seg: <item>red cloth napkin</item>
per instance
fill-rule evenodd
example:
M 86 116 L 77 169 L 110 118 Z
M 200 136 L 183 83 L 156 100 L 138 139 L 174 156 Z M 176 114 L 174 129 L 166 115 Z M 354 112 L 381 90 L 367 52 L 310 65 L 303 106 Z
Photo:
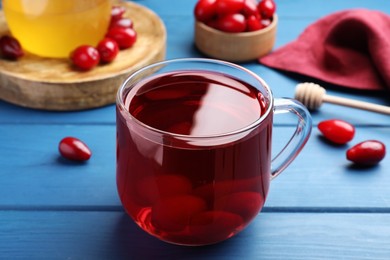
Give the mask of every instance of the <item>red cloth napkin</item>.
M 311 25 L 294 41 L 259 59 L 259 62 L 267 66 L 284 71 L 293 72 L 330 83 L 354 89 L 371 90 L 390 90 L 390 16 L 381 12 L 363 9 L 354 9 L 334 13 L 319 20 Z

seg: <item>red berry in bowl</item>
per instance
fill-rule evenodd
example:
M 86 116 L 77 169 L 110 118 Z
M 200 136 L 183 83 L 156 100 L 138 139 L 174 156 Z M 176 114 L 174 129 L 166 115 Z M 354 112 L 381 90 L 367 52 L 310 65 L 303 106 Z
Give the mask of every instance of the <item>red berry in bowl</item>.
M 334 119 L 330 119 L 332 120 L 327 120 L 323 121 L 318 124 L 318 128 L 325 138 L 334 143 L 339 144 L 344 144 L 352 140 L 354 136 L 355 132 L 355 130 L 354 126 L 347 122 L 342 120 Z
M 222 31 L 232 33 L 237 33 L 244 32 L 246 28 L 246 22 L 245 17 L 241 14 L 236 13 L 238 14 L 228 14 L 219 18 L 216 20 L 217 28 Z
M 78 47 L 71 53 L 70 57 L 73 64 L 78 68 L 82 70 L 89 70 L 93 68 L 98 65 L 100 60 L 100 56 L 98 50 L 95 48 L 91 46 L 87 45 L 83 45 Z
M 211 20 L 216 14 L 216 0 L 199 0 L 196 5 L 194 11 L 195 18 L 199 21 L 205 23 Z
M 219 16 L 223 16 L 229 14 L 234 14 L 239 13 L 243 10 L 244 6 L 244 0 L 217 0 L 216 3 L 216 11 Z
M 120 49 L 126 49 L 132 47 L 136 41 L 137 37 L 137 34 L 135 30 L 131 28 L 118 27 L 114 27 L 109 29 L 108 34 L 107 32 L 106 37 L 110 38 L 117 42 L 118 45 Z
M 18 40 L 11 36 L 5 35 L 0 38 L 0 54 L 3 58 L 11 60 L 15 60 L 23 56 L 25 54 L 24 53 L 20 44 Z
M 109 38 L 105 38 L 99 42 L 97 48 L 97 49 L 99 53 L 101 62 L 106 63 L 108 63 L 114 60 L 119 52 L 119 48 L 117 42 Z
M 272 18 L 276 10 L 276 5 L 273 0 L 261 0 L 258 4 L 258 6 L 257 7 L 259 12 L 263 19 L 264 18 L 272 19 Z
M 92 154 L 91 151 L 85 143 L 78 139 L 74 137 L 65 137 L 60 141 L 59 146 L 59 151 L 62 156 L 70 160 L 77 161 L 84 161 L 89 160 Z
M 264 28 L 269 26 L 272 22 L 272 20 L 270 19 L 262 19 L 261 22 Z
M 208 20 L 210 21 L 206 22 L 206 25 L 217 30 L 221 30 L 218 28 L 218 24 L 216 19 L 211 19 L 213 20 Z
M 381 142 L 376 140 L 369 140 L 359 143 L 347 150 L 346 156 L 348 160 L 353 162 L 358 165 L 367 166 L 374 165 L 378 163 L 384 158 L 386 153 L 386 149 L 385 145 Z
M 257 9 L 257 2 L 256 4 L 255 0 L 245 0 L 242 12 L 243 13 L 245 17 L 256 16 L 256 18 L 260 18 L 260 14 Z
M 246 31 L 252 32 L 250 31 L 256 31 L 264 28 L 265 26 L 263 25 L 261 20 L 259 19 L 254 15 L 247 17 L 246 24 L 247 26 Z

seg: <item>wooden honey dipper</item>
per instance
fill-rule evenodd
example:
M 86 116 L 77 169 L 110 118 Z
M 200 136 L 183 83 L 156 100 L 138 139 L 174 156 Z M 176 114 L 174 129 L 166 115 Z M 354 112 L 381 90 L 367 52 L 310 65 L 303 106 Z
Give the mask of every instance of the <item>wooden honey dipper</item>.
M 326 95 L 326 90 L 318 84 L 312 83 L 301 83 L 297 85 L 295 93 L 295 99 L 299 101 L 306 106 L 309 110 L 315 110 L 319 108 L 324 102 L 329 103 L 350 107 L 356 108 L 369 111 L 390 115 L 390 107 L 361 101 L 333 96 Z

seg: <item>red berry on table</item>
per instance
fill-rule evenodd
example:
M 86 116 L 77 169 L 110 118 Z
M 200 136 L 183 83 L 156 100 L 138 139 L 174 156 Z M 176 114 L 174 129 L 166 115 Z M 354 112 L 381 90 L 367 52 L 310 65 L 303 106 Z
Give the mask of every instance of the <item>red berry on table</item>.
M 137 37 L 137 34 L 135 30 L 131 28 L 118 27 L 114 27 L 109 29 L 108 34 L 107 32 L 106 37 L 110 38 L 117 42 L 118 45 L 120 49 L 126 49 L 132 47 L 136 41 Z
M 232 33 L 237 33 L 244 32 L 246 28 L 246 22 L 245 17 L 241 14 L 236 13 L 238 14 L 228 14 L 217 19 L 216 23 L 218 28 L 222 31 Z
M 16 60 L 24 55 L 24 53 L 20 44 L 18 40 L 11 36 L 5 35 L 0 38 L 0 54 L 3 58 L 12 60 Z
M 122 6 L 113 6 L 111 9 L 111 22 L 119 20 L 122 18 L 123 18 L 124 13 L 126 12 L 126 8 Z
M 199 21 L 205 23 L 211 20 L 216 14 L 216 0 L 199 0 L 196 5 L 194 11 L 195 18 Z
M 344 144 L 352 140 L 354 136 L 355 132 L 355 130 L 354 126 L 347 122 L 342 120 L 334 119 L 330 119 L 332 120 L 327 120 L 323 121 L 318 124 L 318 128 L 325 138 L 334 143 L 339 144 Z
M 129 18 L 121 18 L 121 19 L 113 21 L 112 20 L 109 27 L 111 28 L 114 27 L 118 27 L 133 28 L 133 21 Z
M 276 5 L 273 0 L 262 0 L 258 3 L 257 7 L 259 12 L 262 17 L 262 18 L 266 18 L 271 19 L 273 16 L 276 10 Z
M 216 3 L 216 11 L 219 16 L 223 16 L 229 14 L 234 14 L 239 13 L 243 10 L 244 6 L 244 0 L 217 0 Z
M 78 47 L 71 53 L 70 57 L 73 64 L 78 68 L 82 70 L 89 70 L 93 68 L 99 64 L 100 58 L 99 51 L 98 53 L 97 49 L 91 46 L 87 45 L 83 45 Z
M 384 158 L 386 153 L 386 149 L 385 145 L 381 142 L 376 140 L 368 140 L 357 144 L 348 150 L 346 154 L 347 159 L 353 162 L 358 165 L 367 166 L 374 165 L 380 162 Z
M 264 28 L 265 26 L 263 25 L 261 20 L 256 17 L 257 16 L 251 15 L 253 16 L 249 16 L 246 21 L 247 26 L 246 31 L 252 32 L 250 31 L 256 31 Z
M 100 56 L 100 60 L 104 63 L 108 63 L 114 60 L 119 52 L 119 48 L 117 42 L 109 38 L 105 38 L 99 42 L 97 48 L 98 51 Z
M 79 161 L 84 161 L 89 160 L 92 154 L 91 151 L 85 143 L 78 139 L 74 137 L 65 137 L 60 141 L 59 146 L 59 151 L 62 156 L 70 160 Z

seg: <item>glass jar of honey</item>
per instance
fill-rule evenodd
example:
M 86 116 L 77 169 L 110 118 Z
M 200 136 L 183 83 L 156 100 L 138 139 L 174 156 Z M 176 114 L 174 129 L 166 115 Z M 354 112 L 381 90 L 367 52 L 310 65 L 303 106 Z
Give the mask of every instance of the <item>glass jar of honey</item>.
M 43 57 L 58 58 L 62 58 L 69 57 L 70 52 L 80 45 L 88 44 L 94 46 L 103 38 L 109 25 L 110 20 L 111 0 L 2 0 L 2 5 L 6 20 L 12 35 L 18 39 L 24 50 Z

